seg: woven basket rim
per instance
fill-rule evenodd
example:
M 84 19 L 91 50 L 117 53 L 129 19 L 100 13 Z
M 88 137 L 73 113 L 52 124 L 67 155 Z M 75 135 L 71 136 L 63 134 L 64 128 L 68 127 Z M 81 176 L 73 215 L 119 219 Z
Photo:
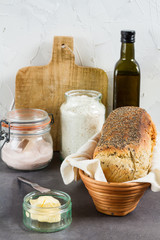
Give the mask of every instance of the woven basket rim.
M 148 188 L 151 184 L 150 183 L 142 182 L 125 182 L 121 183 L 109 182 L 104 182 L 96 180 L 86 175 L 85 175 L 83 170 L 79 169 L 79 173 L 82 179 L 83 178 L 85 181 L 99 185 L 101 185 L 106 186 L 106 185 L 114 187 L 132 187 L 141 185 L 145 186 L 146 184 L 146 188 L 148 185 Z

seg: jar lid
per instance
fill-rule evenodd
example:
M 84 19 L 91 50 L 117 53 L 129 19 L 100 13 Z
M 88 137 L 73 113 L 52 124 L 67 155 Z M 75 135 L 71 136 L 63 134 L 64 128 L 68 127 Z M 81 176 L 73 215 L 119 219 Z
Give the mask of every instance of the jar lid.
M 97 100 L 100 100 L 102 98 L 102 94 L 100 92 L 93 90 L 75 89 L 77 90 L 72 90 L 65 92 L 65 96 L 66 98 L 70 97 L 81 96 L 85 95 L 83 96 L 89 96 L 87 97 L 93 98 Z
M 8 112 L 5 117 L 6 121 L 10 123 L 10 127 L 11 129 L 20 130 L 31 130 L 45 127 L 45 126 L 50 124 L 51 120 L 47 112 L 43 110 L 39 109 L 32 109 L 28 108 L 30 109 L 16 109 Z M 7 124 L 3 123 L 3 127 L 7 127 Z

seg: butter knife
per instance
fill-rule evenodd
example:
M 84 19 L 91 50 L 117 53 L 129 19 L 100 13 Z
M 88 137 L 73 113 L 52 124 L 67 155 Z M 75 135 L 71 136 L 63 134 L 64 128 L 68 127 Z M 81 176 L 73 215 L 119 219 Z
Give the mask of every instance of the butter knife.
M 29 180 L 23 177 L 20 176 L 16 178 L 18 179 L 18 180 L 30 186 L 34 189 L 42 193 L 46 193 L 51 191 L 51 189 L 45 188 L 41 186 L 36 183 L 32 182 Z

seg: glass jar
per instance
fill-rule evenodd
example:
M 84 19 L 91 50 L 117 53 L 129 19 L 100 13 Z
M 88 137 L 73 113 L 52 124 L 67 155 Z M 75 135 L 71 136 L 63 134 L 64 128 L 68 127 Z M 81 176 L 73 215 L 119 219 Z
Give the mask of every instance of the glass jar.
M 13 110 L 7 113 L 5 119 L 7 120 L 1 120 L 0 125 L 0 140 L 3 140 L 3 144 L 1 146 L 1 157 L 4 162 L 10 167 L 14 169 L 23 170 L 34 170 L 43 168 L 47 166 L 51 160 L 53 156 L 53 145 L 52 138 L 50 132 L 50 123 L 53 122 L 53 114 L 51 120 L 47 112 L 43 110 L 37 109 L 19 109 L 17 110 Z
M 67 227 L 71 224 L 72 220 L 72 205 L 70 196 L 66 193 L 59 191 L 55 190 L 51 190 L 51 191 L 47 193 L 33 192 L 30 193 L 25 196 L 23 202 L 23 222 L 26 227 L 32 230 L 40 232 L 53 232 L 65 229 Z M 53 207 L 41 207 L 33 205 L 31 205 L 31 201 L 39 198 L 41 196 L 50 196 L 54 198 L 59 201 L 60 205 L 61 206 Z
M 62 104 L 60 108 L 61 128 L 61 154 L 63 159 L 69 155 L 76 152 L 81 146 L 87 142 L 89 138 L 90 138 L 95 134 L 101 131 L 103 124 L 105 120 L 105 106 L 101 103 L 102 95 L 101 93 L 96 91 L 90 90 L 72 90 L 65 93 L 66 101 Z

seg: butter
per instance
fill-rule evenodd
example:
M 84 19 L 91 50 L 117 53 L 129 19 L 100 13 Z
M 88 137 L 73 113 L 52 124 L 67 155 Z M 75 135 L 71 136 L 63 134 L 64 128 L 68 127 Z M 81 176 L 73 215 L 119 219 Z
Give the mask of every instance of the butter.
M 59 209 L 61 205 L 59 201 L 53 197 L 51 196 L 41 196 L 36 199 L 30 199 L 30 203 L 33 208 L 32 208 L 28 210 L 30 211 L 26 212 L 26 216 L 29 217 L 29 213 L 32 220 L 36 220 L 40 222 L 47 222 L 49 223 L 60 222 L 61 218 L 60 209 Z

